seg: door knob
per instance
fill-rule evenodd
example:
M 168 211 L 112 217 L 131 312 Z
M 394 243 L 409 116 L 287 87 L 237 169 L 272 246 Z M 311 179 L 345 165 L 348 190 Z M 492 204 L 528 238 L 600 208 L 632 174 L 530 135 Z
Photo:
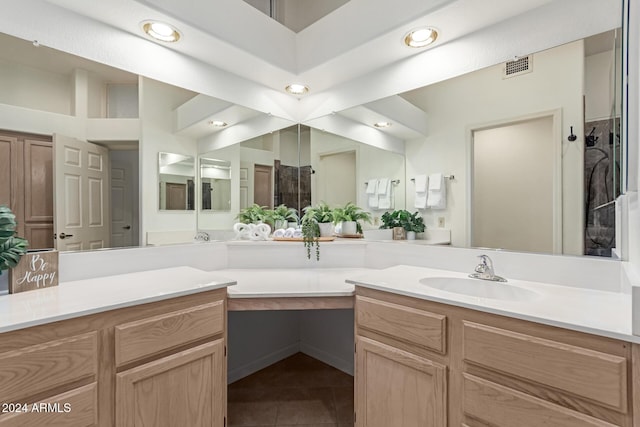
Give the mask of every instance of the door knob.
M 68 237 L 73 237 L 73 235 L 71 234 L 66 234 L 63 232 L 64 233 L 60 233 L 59 236 L 60 239 L 64 239 Z
M 131 228 L 131 226 L 129 225 L 121 227 L 126 230 L 130 230 Z

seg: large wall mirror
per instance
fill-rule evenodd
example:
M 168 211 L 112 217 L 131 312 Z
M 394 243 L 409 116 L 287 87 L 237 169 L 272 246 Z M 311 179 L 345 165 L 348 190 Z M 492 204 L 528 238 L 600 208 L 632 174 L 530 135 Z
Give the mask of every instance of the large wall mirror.
M 601 34 L 590 34 L 585 38 L 451 78 L 443 77 L 440 82 L 298 124 L 188 90 L 100 64 L 5 35 L 0 36 L 1 105 L 0 129 L 39 136 L 59 133 L 94 142 L 108 148 L 110 161 L 121 171 L 111 177 L 128 177 L 126 188 L 113 181 L 105 191 L 130 209 L 110 209 L 111 231 L 124 230 L 102 247 L 147 245 L 149 233 L 181 232 L 184 237 L 202 230 L 229 230 L 241 208 L 256 203 L 271 207 L 281 204 L 300 209 L 323 200 L 335 205 L 351 201 L 379 216 L 386 210 L 371 206 L 365 183 L 372 179 L 387 178 L 394 180 L 392 209 L 420 210 L 428 227 L 451 229 L 451 245 L 462 247 L 489 247 L 520 251 L 611 257 L 616 227 L 613 201 L 620 192 L 625 145 L 620 136 L 621 104 L 621 31 L 614 30 Z M 448 176 L 446 209 L 418 209 L 413 177 L 435 173 Z M 182 175 L 160 171 L 159 152 L 192 158 L 189 174 Z M 184 184 L 184 210 L 167 209 L 167 190 L 160 182 Z M 382 104 L 395 105 L 396 116 L 408 111 L 421 122 L 411 130 L 383 113 Z M 373 122 L 391 121 L 389 128 L 373 128 Z M 219 118 L 230 125 L 216 130 L 213 125 Z M 260 126 L 278 119 L 278 125 Z M 214 134 L 216 144 L 206 143 Z M 233 112 L 235 120 L 224 117 Z

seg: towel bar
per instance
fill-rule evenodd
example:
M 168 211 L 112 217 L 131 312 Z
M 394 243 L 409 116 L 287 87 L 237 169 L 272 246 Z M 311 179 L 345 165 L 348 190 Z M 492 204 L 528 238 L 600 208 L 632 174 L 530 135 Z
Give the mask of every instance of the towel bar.
M 445 179 L 454 180 L 455 178 L 455 176 L 453 175 L 445 175 L 444 177 Z M 415 182 L 415 178 L 413 178 L 409 179 L 413 182 Z

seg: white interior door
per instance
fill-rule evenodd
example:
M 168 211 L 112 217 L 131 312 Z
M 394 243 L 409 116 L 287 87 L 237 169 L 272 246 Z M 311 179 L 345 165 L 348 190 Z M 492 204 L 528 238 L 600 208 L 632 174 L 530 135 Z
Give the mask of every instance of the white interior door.
M 554 205 L 559 186 L 554 160 L 555 154 L 553 115 L 530 120 L 474 131 L 472 157 L 472 246 L 547 253 L 558 252 L 562 248 L 556 241 L 560 236 L 554 228 L 554 222 L 560 213 L 559 206 Z
M 111 247 L 127 247 L 132 245 L 132 229 L 133 217 L 131 208 L 133 201 L 131 200 L 130 177 L 125 168 L 111 166 Z
M 109 182 L 109 167 L 108 150 L 101 146 L 61 135 L 54 134 L 54 212 L 54 241 L 57 250 L 83 250 L 110 247 L 110 220 L 108 186 Z

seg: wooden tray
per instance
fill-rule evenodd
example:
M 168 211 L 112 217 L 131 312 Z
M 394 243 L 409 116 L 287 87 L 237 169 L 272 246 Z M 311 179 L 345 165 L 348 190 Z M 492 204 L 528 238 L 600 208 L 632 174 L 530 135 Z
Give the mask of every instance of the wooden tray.
M 299 242 L 303 242 L 305 238 L 299 237 L 289 237 L 291 238 L 283 237 L 273 237 L 273 241 L 280 241 Z M 327 242 L 335 240 L 336 237 L 319 237 L 316 239 L 320 242 Z
M 365 237 L 361 234 L 350 234 L 346 235 L 342 234 L 336 234 L 336 237 L 343 238 L 362 238 Z

